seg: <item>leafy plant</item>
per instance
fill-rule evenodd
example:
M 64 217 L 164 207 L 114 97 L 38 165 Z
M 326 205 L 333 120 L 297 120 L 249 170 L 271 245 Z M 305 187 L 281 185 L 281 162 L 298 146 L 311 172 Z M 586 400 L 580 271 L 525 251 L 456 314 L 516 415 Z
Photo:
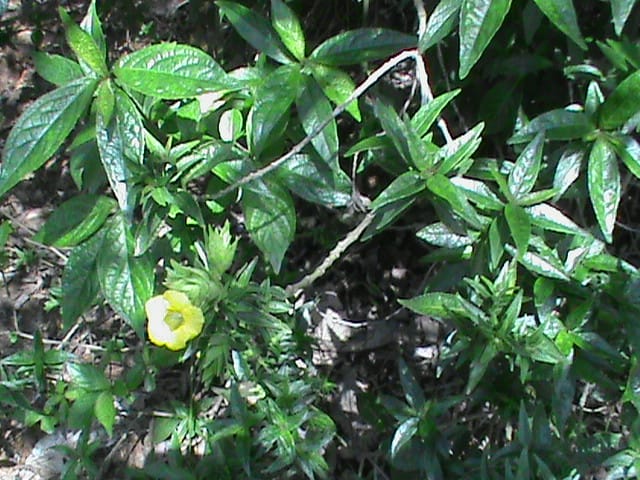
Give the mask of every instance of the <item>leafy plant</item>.
M 94 305 L 104 302 L 126 323 L 91 365 L 58 350 L 47 350 L 38 335 L 32 349 L 2 359 L 0 401 L 23 413 L 24 420 L 50 430 L 60 423 L 83 432 L 80 452 L 68 472 L 96 475 L 89 433 L 98 423 L 110 436 L 142 392 L 162 391 L 163 371 L 179 371 L 183 388 L 169 393 L 160 416 L 153 420 L 153 441 L 170 443 L 169 467 L 152 460 L 135 478 L 244 478 L 316 477 L 330 475 L 329 452 L 336 435 L 335 422 L 322 408 L 330 383 L 313 364 L 303 310 L 294 300 L 298 291 L 316 280 L 357 239 L 367 242 L 404 220 L 431 249 L 423 260 L 439 266 L 420 292 L 403 292 L 402 307 L 442 322 L 449 333 L 437 363 L 437 378 L 464 378 L 461 387 L 427 392 L 410 362 L 399 358 L 397 381 L 403 393 L 364 394 L 359 400 L 382 439 L 379 451 L 389 472 L 433 478 L 579 478 L 594 462 L 625 475 L 636 475 L 638 304 L 638 270 L 616 253 L 618 220 L 626 186 L 640 177 L 640 150 L 636 138 L 640 108 L 640 56 L 635 39 L 620 38 L 636 1 L 610 1 L 613 30 L 582 26 L 580 12 L 571 1 L 441 0 L 428 17 L 418 1 L 418 36 L 384 28 L 359 27 L 316 42 L 309 39 L 291 1 L 271 0 L 268 19 L 259 10 L 231 1 L 216 1 L 219 15 L 259 54 L 251 64 L 229 71 L 203 49 L 175 42 L 149 45 L 113 60 L 94 0 L 80 25 L 60 9 L 66 40 L 76 59 L 39 52 L 34 56 L 38 74 L 57 87 L 26 108 L 6 140 L 0 172 L 0 197 L 67 146 L 77 194 L 60 205 L 34 239 L 69 251 L 61 282 L 60 307 L 65 331 Z M 329 211 L 364 208 L 359 223 L 309 276 L 294 284 L 288 251 L 299 235 L 300 207 L 310 202 Z M 362 96 L 405 59 L 413 62 L 421 99 L 398 112 L 391 99 L 374 89 L 366 102 Z M 576 396 L 587 396 L 591 387 L 601 403 L 623 405 L 627 430 L 592 426 Z M 571 99 L 528 88 L 531 76 L 553 68 L 570 88 Z M 459 63 L 428 78 L 423 57 L 453 50 Z M 355 188 L 355 177 L 383 171 L 381 188 L 369 202 Z M 136 368 L 119 376 L 108 375 L 108 365 L 130 355 Z M 481 90 L 477 112 L 444 119 Z M 31 407 L 24 397 L 29 388 L 49 397 L 45 406 Z M 596 50 L 612 64 L 606 74 L 589 60 Z M 577 56 L 578 63 L 557 67 L 556 51 Z M 365 79 L 357 86 L 351 73 L 364 67 Z M 490 417 L 491 429 L 469 419 Z M 446 87 L 434 97 L 429 82 Z M 67 379 L 59 379 L 60 366 L 66 365 Z

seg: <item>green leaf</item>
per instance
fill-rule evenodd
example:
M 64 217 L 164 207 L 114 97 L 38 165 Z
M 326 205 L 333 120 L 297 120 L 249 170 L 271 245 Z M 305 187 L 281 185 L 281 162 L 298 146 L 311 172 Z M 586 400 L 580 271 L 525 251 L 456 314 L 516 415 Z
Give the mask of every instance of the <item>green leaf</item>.
M 591 121 L 588 115 L 581 111 L 562 109 L 557 109 L 545 113 L 537 117 L 516 132 L 507 142 L 514 144 L 522 143 L 531 141 L 539 132 L 545 132 L 546 140 L 569 140 L 580 139 L 594 131 L 596 127 Z
M 104 57 L 106 58 L 107 47 L 106 46 L 106 39 L 103 31 L 102 24 L 97 13 L 96 4 L 96 0 L 92 0 L 88 10 L 85 16 L 81 22 L 80 27 L 90 35 Z
M 516 200 L 529 193 L 534 187 L 539 174 L 544 146 L 544 132 L 540 132 L 536 136 L 525 148 L 518 157 L 513 168 L 509 174 L 508 181 L 509 190 Z
M 518 439 L 520 443 L 523 447 L 527 447 L 531 446 L 531 429 L 528 414 L 525 407 L 524 403 L 521 399 L 520 405 L 518 423 Z M 529 478 L 528 474 L 525 478 Z
M 411 171 L 407 171 L 393 180 L 391 184 L 380 193 L 372 203 L 370 207 L 374 211 L 389 204 L 408 197 L 413 197 L 422 191 L 426 189 L 426 182 L 417 172 Z
M 526 268 L 532 272 L 547 277 L 562 280 L 569 280 L 569 277 L 564 270 L 564 268 L 561 263 L 556 259 L 544 254 L 529 251 L 519 256 L 517 251 L 512 245 L 505 245 L 505 250 L 514 257 Z
M 351 200 L 351 183 L 348 177 L 341 171 L 333 171 L 322 161 L 312 156 L 300 154 L 294 156 L 276 171 L 279 179 L 290 191 L 308 201 L 322 205 L 336 207 L 345 207 Z
M 32 239 L 45 244 L 63 248 L 77 245 L 89 237 L 101 227 L 113 209 L 115 202 L 106 196 L 90 195 L 79 195 L 61 204 L 51 215 L 45 224 Z
M 123 217 L 119 215 L 112 218 L 106 229 L 103 247 L 98 255 L 97 268 L 101 291 L 111 307 L 131 325 L 139 336 L 143 336 L 145 320 L 144 303 L 152 295 L 154 282 L 154 271 L 153 264 L 145 257 L 133 257 L 132 239 Z
M 574 8 L 572 0 L 534 0 L 536 4 L 549 20 L 561 31 L 566 35 L 582 49 L 586 51 L 587 47 L 579 28 L 576 12 Z
M 531 218 L 533 224 L 543 229 L 573 235 L 587 235 L 587 233 L 583 230 L 568 217 L 555 207 L 549 204 L 544 203 L 525 208 L 526 211 Z
M 621 35 L 626 22 L 637 0 L 610 0 L 613 19 L 616 35 L 620 36 Z
M 531 223 L 528 215 L 524 209 L 518 205 L 512 204 L 507 204 L 505 207 L 505 217 L 517 249 L 519 255 L 523 255 L 527 251 L 531 234 Z
M 35 67 L 38 74 L 47 81 L 58 86 L 63 86 L 84 76 L 83 71 L 78 63 L 61 55 L 51 54 L 35 51 L 33 56 Z
M 485 315 L 479 308 L 457 295 L 440 292 L 427 293 L 410 299 L 402 299 L 398 300 L 401 305 L 419 314 L 445 319 L 452 319 L 460 317 L 475 320 L 482 319 Z
M 103 425 L 109 436 L 113 436 L 113 429 L 115 422 L 116 415 L 115 400 L 113 394 L 108 391 L 103 391 L 97 396 L 94 408 L 94 412 L 97 420 Z
M 406 400 L 411 407 L 417 411 L 421 410 L 426 402 L 423 389 L 419 384 L 414 375 L 407 364 L 401 357 L 398 364 L 399 377 Z
M 609 130 L 618 128 L 640 111 L 640 70 L 629 76 L 617 86 L 615 90 L 611 93 L 599 110 L 599 119 L 598 123 L 601 128 Z
M 71 379 L 71 383 L 75 386 L 84 390 L 93 392 L 109 390 L 111 388 L 111 384 L 105 375 L 104 371 L 100 370 L 97 366 L 86 363 L 67 363 L 67 371 Z
M 503 204 L 497 195 L 489 188 L 485 182 L 464 177 L 457 176 L 452 178 L 451 179 L 452 183 L 464 191 L 469 200 L 477 204 L 480 208 L 490 210 L 503 210 Z
M 436 97 L 420 108 L 411 119 L 411 123 L 419 137 L 423 137 L 429 130 L 436 121 L 445 107 L 462 91 L 460 89 L 456 89 L 449 92 L 447 92 Z
M 382 231 L 395 220 L 415 202 L 415 197 L 408 197 L 396 201 L 383 206 L 378 209 L 370 226 L 365 231 L 362 236 L 361 240 L 365 241 Z
M 113 117 L 107 124 L 99 111 L 96 120 L 96 138 L 101 161 L 112 191 L 117 199 L 120 209 L 128 214 L 132 213 L 133 208 L 129 196 L 129 190 L 127 181 L 130 175 L 125 154 L 125 141 L 121 134 L 120 129 L 121 125 L 118 117 Z
M 242 38 L 257 50 L 267 55 L 278 62 L 283 63 L 291 63 L 291 60 L 286 52 L 285 48 L 280 41 L 276 32 L 266 19 L 248 8 L 235 2 L 223 1 L 216 2 L 222 13 L 230 22 Z
M 622 72 L 626 73 L 630 70 L 630 66 L 634 69 L 640 68 L 640 52 L 637 46 L 633 46 L 628 42 L 619 42 L 609 38 L 606 42 L 596 41 L 597 45 L 608 60 L 618 69 Z
M 53 156 L 73 129 L 81 116 L 85 113 L 97 84 L 96 79 L 82 78 L 44 95 L 34 102 L 20 117 L 15 123 L 6 141 L 3 151 L 3 161 L 0 167 L 0 197 L 4 195 L 24 177 L 37 169 Z
M 605 239 L 608 243 L 612 243 L 612 234 L 615 224 L 616 216 L 621 194 L 621 183 L 617 160 L 613 147 L 604 138 L 598 138 L 593 146 L 589 157 L 588 172 L 588 187 L 590 199 L 599 225 Z
M 427 179 L 427 186 L 432 193 L 445 200 L 450 204 L 454 212 L 464 219 L 472 226 L 478 229 L 482 229 L 482 223 L 478 215 L 467 199 L 463 191 L 453 184 L 450 179 L 441 174 L 437 174 Z
M 145 131 L 141 114 L 129 96 L 122 89 L 115 89 L 115 107 L 118 133 L 123 142 L 123 155 L 129 161 L 137 165 L 142 165 L 144 160 L 145 144 Z
M 460 15 L 460 25 L 459 29 L 460 43 L 459 59 L 460 63 L 459 72 L 460 79 L 464 79 L 481 56 L 502 24 L 511 6 L 511 0 L 463 0 Z
M 164 99 L 178 99 L 194 97 L 207 92 L 223 92 L 238 89 L 237 83 L 229 77 L 223 69 L 205 52 L 195 47 L 173 43 L 163 43 L 149 46 L 122 57 L 114 67 L 114 72 L 118 80 L 129 89 L 148 95 Z
M 570 416 L 573 409 L 576 387 L 576 382 L 575 375 L 572 371 L 570 362 L 557 363 L 553 368 L 553 392 L 551 405 L 555 423 L 562 434 L 564 432 L 566 423 Z
M 505 248 L 505 242 L 502 238 L 501 230 L 499 225 L 498 218 L 494 218 L 490 224 L 488 231 L 489 265 L 491 270 L 495 270 L 500 266 L 500 262 L 504 254 Z
M 356 85 L 348 74 L 339 69 L 318 64 L 310 63 L 311 71 L 313 76 L 316 80 L 327 97 L 337 106 L 343 104 L 350 96 L 354 92 Z M 346 111 L 350 113 L 355 120 L 361 122 L 361 116 L 357 99 L 346 106 Z
M 103 122 L 107 125 L 111 120 L 115 107 L 115 93 L 113 89 L 113 83 L 110 78 L 101 81 L 96 90 L 95 96 L 94 107 L 97 116 L 100 116 Z
M 444 175 L 448 174 L 453 170 L 459 168 L 473 155 L 480 145 L 482 140 L 481 135 L 485 124 L 481 122 L 460 136 L 444 145 L 438 152 L 438 173 Z
M 573 146 L 568 146 L 563 152 L 558 162 L 554 176 L 553 188 L 558 191 L 555 197 L 556 200 L 560 198 L 579 176 L 583 160 L 586 154 L 585 148 L 581 145 L 575 145 Z
M 464 391 L 469 394 L 476 388 L 484 376 L 490 364 L 498 353 L 496 346 L 492 343 L 487 343 L 482 349 L 479 356 L 478 354 L 471 363 L 468 381 Z
M 458 13 L 460 10 L 463 0 L 441 0 L 435 8 L 429 17 L 424 35 L 419 40 L 418 46 L 421 52 L 425 51 L 438 43 L 452 32 L 459 17 Z
M 79 27 L 68 14 L 64 9 L 60 8 L 59 11 L 60 16 L 65 26 L 65 33 L 67 41 L 69 45 L 82 65 L 85 64 L 94 73 L 99 77 L 103 78 L 107 76 L 109 72 L 106 63 L 105 54 L 98 46 L 90 34 Z
M 32 405 L 31 401 L 28 401 L 24 395 L 20 390 L 14 390 L 13 388 L 9 388 L 4 385 L 0 384 L 0 404 L 7 405 L 11 407 L 18 407 L 25 410 L 29 411 L 35 409 L 34 405 Z M 2 13 L 0 10 L 0 14 Z
M 585 112 L 591 117 L 595 117 L 600 107 L 604 102 L 604 96 L 597 81 L 590 81 L 587 91 L 584 108 Z
M 486 134 L 493 134 L 503 132 L 512 132 L 522 102 L 523 90 L 521 81 L 515 81 L 513 77 L 508 77 L 504 80 L 500 81 L 494 85 L 484 93 L 480 102 L 478 113 L 479 117 L 485 120 L 487 125 Z
M 380 101 L 374 102 L 374 112 L 386 134 L 392 141 L 396 149 L 404 160 L 407 165 L 413 165 L 413 158 L 408 129 L 407 125 L 403 122 L 392 107 Z
M 74 401 L 69 409 L 68 416 L 68 423 L 70 428 L 75 429 L 83 429 L 90 428 L 95 415 L 94 410 L 95 401 L 98 395 L 96 392 L 92 392 L 78 391 L 77 389 L 72 391 L 74 395 Z
M 311 135 L 324 122 L 332 116 L 332 108 L 315 79 L 310 76 L 305 76 L 302 89 L 296 100 L 297 113 L 302 124 L 304 130 L 307 135 Z M 313 146 L 320 156 L 333 170 L 338 171 L 340 168 L 338 162 L 338 150 L 339 146 L 338 139 L 337 126 L 334 119 L 318 134 L 311 141 Z
M 294 12 L 281 0 L 271 0 L 271 20 L 273 26 L 283 43 L 294 56 L 300 61 L 304 59 L 305 55 L 305 40 L 303 31 L 300 23 Z
M 202 144 L 189 154 L 182 157 L 177 161 L 176 165 L 178 172 L 172 181 L 179 180 L 181 184 L 185 185 L 189 182 L 204 175 L 208 174 L 215 165 L 238 157 L 229 144 L 229 143 L 213 140 Z
M 419 417 L 410 417 L 402 422 L 395 431 L 391 444 L 391 457 L 393 460 L 400 451 L 415 435 L 418 429 Z
M 302 79 L 298 65 L 283 65 L 269 75 L 264 82 L 256 89 L 254 104 L 249 115 L 248 123 L 250 128 L 248 134 L 251 151 L 257 158 L 270 143 L 282 133 L 282 123 L 286 121 L 289 115 L 290 107 L 297 97 L 298 89 Z
M 328 39 L 318 46 L 309 57 L 320 63 L 334 66 L 354 64 L 385 58 L 404 49 L 416 47 L 416 37 L 392 30 L 380 28 L 362 28 L 344 32 Z
M 252 239 L 268 260 L 275 272 L 279 273 L 285 253 L 294 237 L 296 226 L 296 216 L 293 202 L 289 194 L 280 186 L 274 182 L 269 182 L 258 180 L 246 186 L 242 199 L 242 206 L 245 217 L 246 226 Z
M 62 275 L 62 294 L 60 302 L 64 329 L 70 328 L 77 318 L 93 305 L 97 298 L 100 289 L 97 274 L 97 257 L 102 248 L 104 237 L 103 232 L 98 232 L 91 238 L 75 247 L 70 253 Z
M 3 250 L 5 249 L 9 237 L 14 230 L 12 225 L 10 221 L 7 220 L 0 223 L 0 265 L 2 262 L 3 257 L 4 259 L 4 254 Z
M 130 174 L 128 164 L 142 164 L 145 146 L 144 128 L 140 114 L 127 95 L 118 88 L 115 92 L 115 113 L 109 121 L 105 120 L 99 109 L 96 118 L 96 138 L 102 164 L 112 190 L 122 211 L 130 214 L 133 208 L 128 183 Z
M 445 248 L 453 249 L 473 244 L 474 240 L 469 236 L 457 233 L 441 222 L 438 222 L 427 226 L 418 231 L 415 235 L 419 238 L 430 244 Z
M 628 169 L 636 178 L 640 178 L 640 144 L 632 136 L 625 136 L 620 139 L 616 138 L 613 143 L 613 147 L 615 148 L 617 155 L 621 158 Z

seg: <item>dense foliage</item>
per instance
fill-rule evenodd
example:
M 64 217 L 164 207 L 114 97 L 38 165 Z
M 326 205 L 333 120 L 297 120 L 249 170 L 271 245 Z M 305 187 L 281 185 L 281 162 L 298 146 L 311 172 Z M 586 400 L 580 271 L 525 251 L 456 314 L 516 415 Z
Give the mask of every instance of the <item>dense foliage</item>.
M 169 468 L 152 462 L 144 470 L 128 473 L 133 478 L 273 478 L 338 476 L 345 478 L 577 479 L 604 472 L 611 478 L 637 478 L 640 462 L 639 271 L 618 253 L 625 238 L 616 219 L 640 177 L 640 51 L 635 0 L 575 3 L 568 0 L 442 0 L 428 13 L 415 1 L 416 33 L 372 26 L 343 31 L 327 38 L 313 38 L 304 31 L 305 2 L 273 0 L 267 5 L 217 0 L 220 25 L 230 26 L 257 54 L 251 63 L 228 69 L 233 52 L 219 51 L 217 60 L 200 48 L 178 43 L 155 43 L 117 58 L 110 54 L 95 0 L 79 24 L 59 10 L 73 58 L 38 51 L 33 57 L 39 74 L 57 87 L 37 100 L 19 118 L 6 141 L 0 173 L 0 195 L 4 195 L 67 145 L 77 194 L 59 206 L 33 240 L 70 251 L 61 281 L 60 307 L 65 330 L 95 304 L 105 301 L 127 324 L 89 363 L 60 349 L 46 350 L 37 334 L 33 347 L 0 360 L 0 403 L 11 406 L 11 416 L 49 432 L 61 424 L 84 432 L 65 478 L 91 477 L 97 467 L 92 457 L 100 445 L 90 433 L 99 423 L 109 435 L 129 420 L 141 395 L 153 394 L 168 368 L 189 372 L 187 390 L 173 396 L 154 421 L 154 442 L 170 440 Z M 354 241 L 372 242 L 382 232 L 403 223 L 431 248 L 423 260 L 437 267 L 416 296 L 398 301 L 410 311 L 437 319 L 447 327 L 431 387 L 446 377 L 464 379 L 460 384 L 427 390 L 410 351 L 397 356 L 398 389 L 359 397 L 361 420 L 372 426 L 380 440 L 377 467 L 350 472 L 329 462 L 337 427 L 323 405 L 332 385 L 313 363 L 309 305 L 294 301 Z M 300 211 L 311 203 L 336 216 L 354 209 L 357 225 L 320 268 L 298 283 L 287 254 L 299 235 Z M 399 95 L 380 87 L 387 73 L 409 67 L 414 88 Z M 357 190 L 356 178 L 374 170 L 386 182 L 371 200 Z M 126 359 L 133 367 L 117 378 L 106 375 L 106 365 Z M 167 320 L 168 330 L 147 337 L 147 322 Z M 184 337 L 166 337 L 188 319 L 194 326 Z M 35 390 L 47 401 L 34 407 L 27 399 Z

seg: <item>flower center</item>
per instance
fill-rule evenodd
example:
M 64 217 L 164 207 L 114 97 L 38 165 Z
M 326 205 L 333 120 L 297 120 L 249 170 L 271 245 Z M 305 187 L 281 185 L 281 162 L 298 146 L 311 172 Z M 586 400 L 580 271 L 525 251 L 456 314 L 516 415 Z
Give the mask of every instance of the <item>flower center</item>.
M 172 329 L 170 330 L 175 330 L 181 326 L 184 322 L 184 318 L 181 313 L 169 310 L 166 315 L 164 320 L 167 325 Z

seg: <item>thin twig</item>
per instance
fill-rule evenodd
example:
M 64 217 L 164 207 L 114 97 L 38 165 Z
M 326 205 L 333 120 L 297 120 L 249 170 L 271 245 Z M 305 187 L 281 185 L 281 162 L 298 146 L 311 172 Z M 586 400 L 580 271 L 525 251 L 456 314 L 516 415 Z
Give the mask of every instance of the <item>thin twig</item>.
M 308 135 L 285 154 L 261 168 L 250 173 L 236 182 L 213 195 L 210 199 L 215 200 L 223 197 L 238 188 L 250 182 L 258 179 L 277 168 L 293 157 L 298 154 L 338 116 L 345 111 L 350 104 L 361 96 L 382 77 L 390 70 L 403 61 L 410 58 L 414 58 L 418 54 L 417 50 L 405 50 L 390 59 L 379 67 L 364 81 L 359 85 L 345 101 L 334 109 L 331 116 L 322 122 Z
M 445 84 L 447 91 L 452 91 L 452 86 L 448 77 L 445 63 L 441 45 L 438 43 L 436 47 L 437 52 L 437 56 L 440 67 L 442 71 Z M 451 103 L 451 104 L 459 120 L 461 125 L 465 131 L 470 130 L 459 108 L 455 99 Z
M 14 333 L 19 337 L 31 341 L 35 341 L 35 336 L 21 330 L 18 321 L 17 313 L 14 309 L 13 315 L 14 323 Z M 73 346 L 80 348 L 83 348 L 90 351 L 101 352 L 107 352 L 106 348 L 96 345 L 79 343 Z M 42 344 L 59 347 L 64 347 L 67 343 L 63 340 L 55 340 L 46 338 L 42 338 Z M 133 349 L 129 347 L 125 347 L 117 351 L 121 353 L 127 353 Z M 11 335 L 12 332 L 4 331 L 0 331 L 0 335 Z
M 418 26 L 417 33 L 418 39 L 422 38 L 426 31 L 427 23 L 427 15 L 423 0 L 414 0 L 414 7 L 415 7 L 418 19 Z
M 119 439 L 111 449 L 104 459 L 100 468 L 98 472 L 94 478 L 97 480 L 102 480 L 104 477 L 108 469 L 111 465 L 118 451 L 127 439 L 128 437 L 128 432 L 124 432 Z
M 46 245 L 35 241 L 27 237 L 23 237 L 23 240 L 30 245 L 49 250 L 57 256 L 66 263 L 68 259 L 67 255 L 66 255 L 58 249 L 52 246 Z M 20 221 L 16 218 L 4 211 L 0 209 L 0 214 L 2 214 L 10 223 L 15 225 L 33 235 L 35 233 L 34 230 L 29 227 L 25 224 Z
M 429 84 L 428 75 L 424 61 L 419 52 L 417 52 L 414 58 L 416 65 L 416 76 L 417 76 L 421 91 L 421 104 L 424 105 L 428 104 L 434 97 Z M 444 137 L 446 142 L 449 143 L 453 140 L 452 136 L 445 121 L 442 117 L 439 117 L 437 121 L 437 125 Z
M 320 265 L 312 272 L 299 281 L 286 287 L 286 291 L 288 295 L 293 295 L 309 286 L 316 280 L 325 274 L 328 269 L 338 260 L 348 247 L 358 240 L 366 228 L 370 225 L 374 218 L 375 212 L 369 212 L 355 228 L 351 231 L 339 242 L 335 246 Z

